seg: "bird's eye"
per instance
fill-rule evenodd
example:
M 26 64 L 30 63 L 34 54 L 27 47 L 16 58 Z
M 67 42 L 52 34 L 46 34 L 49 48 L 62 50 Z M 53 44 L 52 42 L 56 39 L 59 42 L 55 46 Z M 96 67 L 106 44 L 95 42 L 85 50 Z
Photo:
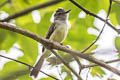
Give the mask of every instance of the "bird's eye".
M 61 12 L 59 10 L 55 12 Z
M 62 14 L 63 13 L 58 12 L 60 13 L 55 13 L 54 17 L 55 16 L 58 16 Z
M 61 15 L 63 13 L 58 13 L 58 15 Z

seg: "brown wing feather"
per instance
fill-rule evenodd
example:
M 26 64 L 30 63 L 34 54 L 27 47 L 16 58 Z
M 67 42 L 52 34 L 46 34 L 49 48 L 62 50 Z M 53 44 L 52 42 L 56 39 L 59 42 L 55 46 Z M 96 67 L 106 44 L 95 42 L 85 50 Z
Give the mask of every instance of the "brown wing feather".
M 55 28 L 55 23 L 52 23 L 48 30 L 48 31 L 45 37 L 47 39 L 49 39 L 52 33 L 54 32 Z M 43 46 L 42 51 L 43 53 L 45 49 L 45 48 Z
M 49 39 L 51 35 L 55 29 L 55 23 L 52 23 L 48 30 L 48 31 L 45 38 L 48 39 Z

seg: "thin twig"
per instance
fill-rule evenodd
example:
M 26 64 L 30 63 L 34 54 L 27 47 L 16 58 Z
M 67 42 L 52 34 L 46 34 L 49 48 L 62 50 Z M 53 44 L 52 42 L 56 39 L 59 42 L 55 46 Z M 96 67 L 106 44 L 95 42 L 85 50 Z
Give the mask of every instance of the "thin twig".
M 72 54 L 71 54 L 74 58 L 78 64 L 79 68 L 79 76 L 83 68 L 83 66 L 76 55 Z
M 57 63 L 57 58 L 56 60 L 56 65 L 57 71 L 61 79 L 62 80 L 63 80 L 63 79 L 59 70 Z
M 118 3 L 116 4 L 120 4 L 120 1 L 116 0 L 112 0 L 112 1 Z
M 52 41 L 50 41 L 46 39 L 41 38 L 40 36 L 28 31 L 24 30 L 20 28 L 18 28 L 14 26 L 10 25 L 0 22 L 0 27 L 7 30 L 13 31 L 26 36 L 31 38 L 41 43 L 45 46 L 46 46 L 46 48 L 50 49 L 52 46 L 52 49 L 63 50 L 61 51 L 67 52 L 71 54 L 75 53 L 73 54 L 83 58 L 93 62 L 109 70 L 110 71 L 111 71 L 119 75 L 120 75 L 120 71 L 110 66 L 105 64 L 105 63 L 98 60 L 87 55 L 83 54 L 80 53 L 80 52 L 70 49 L 69 49 L 64 46 L 62 46 Z
M 109 0 L 109 8 L 107 14 L 106 21 L 107 21 L 111 11 L 112 1 L 113 0 Z
M 89 76 L 90 69 L 88 69 L 88 71 L 86 75 L 86 80 L 88 80 L 88 76 Z
M 115 74 L 111 73 L 107 80 L 112 80 L 112 78 L 114 75 Z M 120 64 L 120 61 L 118 64 L 117 62 L 116 68 L 119 68 Z
M 98 36 L 93 43 L 92 43 L 85 49 L 80 53 L 84 53 L 89 49 L 97 42 L 101 35 L 105 27 L 108 20 L 108 16 L 109 16 L 111 10 L 112 0 L 110 0 L 110 4 L 109 7 L 106 18 L 105 22 L 102 29 L 99 34 Z
M 84 11 L 85 13 L 97 18 L 104 22 L 106 21 L 106 20 L 91 12 L 84 8 L 76 2 L 73 0 L 68 0 L 71 2 L 76 6 Z M 108 22 L 106 22 L 111 28 L 120 34 L 120 31 L 113 26 L 113 25 Z
M 63 0 L 53 0 L 51 1 L 50 1 L 46 3 L 37 5 L 26 9 L 15 13 L 16 14 L 13 14 L 2 20 L 0 20 L 1 22 L 8 21 L 12 19 L 14 19 L 27 14 L 33 11 L 34 10 L 40 9 L 43 8 L 54 5 L 60 2 L 65 1 Z
M 105 23 L 102 29 L 97 37 L 94 42 L 91 43 L 88 47 L 84 49 L 81 53 L 84 53 L 89 49 L 97 42 L 101 35 L 105 27 Z
M 120 61 L 120 59 L 116 59 L 108 61 L 104 62 L 107 63 L 105 64 L 112 63 Z M 84 68 L 95 67 L 96 66 L 100 66 L 96 64 L 91 64 L 89 65 L 84 65 Z
M 11 58 L 1 55 L 0 56 L 1 57 L 14 61 L 22 64 L 28 66 L 31 70 L 31 68 L 35 68 L 34 67 L 24 62 Z M 44 74 L 56 80 L 58 80 L 58 79 L 44 72 L 40 70 L 37 70 Z
M 7 4 L 8 3 L 12 2 L 10 1 L 12 0 L 6 0 L 6 1 L 0 4 L 0 8 Z
M 31 11 L 36 10 L 41 8 L 44 8 L 51 5 L 45 5 L 45 4 L 47 4 L 46 2 L 45 4 L 39 5 L 24 10 L 11 15 L 8 17 L 2 20 L 0 20 L 1 22 L 8 21 L 12 19 L 14 19 L 19 17 L 25 15 L 31 12 Z M 91 12 L 90 12 L 88 10 L 85 9 L 74 1 L 72 0 L 70 0 L 72 3 L 75 4 L 77 7 L 81 8 L 86 13 L 90 15 L 93 16 L 101 20 L 100 20 L 105 22 L 105 20 L 104 19 Z M 120 31 L 117 29 L 111 24 L 109 22 L 106 23 L 113 29 L 120 34 Z M 56 2 L 56 3 L 50 4 L 53 5 L 66 0 L 54 0 L 53 2 Z M 44 7 L 43 5 L 45 5 Z M 43 6 L 43 7 L 42 7 Z M 83 8 L 83 9 L 82 8 Z
M 67 64 L 67 63 L 56 51 L 52 50 L 50 51 L 63 63 L 75 76 L 79 79 L 77 80 L 82 80 L 82 78 L 68 65 L 70 64 Z
M 69 54 L 73 54 L 79 57 L 83 58 L 92 62 L 99 65 L 112 72 L 120 76 L 120 70 L 119 70 L 108 65 L 101 61 L 86 54 L 81 54 L 81 52 L 77 51 L 67 48 L 65 47 L 67 46 L 62 45 L 58 44 L 60 43 L 54 42 L 50 40 L 45 39 L 38 35 L 33 33 L 33 32 L 28 31 L 23 29 L 22 28 L 7 24 L 7 23 L 0 22 L 0 28 L 15 32 L 30 38 L 35 40 L 39 42 L 43 45 L 48 49 L 54 49 L 63 51 L 69 53 Z

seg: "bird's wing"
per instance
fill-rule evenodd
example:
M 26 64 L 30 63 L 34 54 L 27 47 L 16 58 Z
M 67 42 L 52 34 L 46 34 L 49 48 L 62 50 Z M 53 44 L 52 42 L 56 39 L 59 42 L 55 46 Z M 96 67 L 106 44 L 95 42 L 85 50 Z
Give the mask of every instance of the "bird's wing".
M 45 38 L 48 39 L 49 39 L 52 33 L 54 32 L 55 28 L 55 23 L 52 23 L 48 30 L 48 31 Z
M 55 23 L 52 23 L 48 30 L 48 31 L 45 37 L 47 39 L 49 39 L 53 32 L 54 32 L 55 28 Z M 44 52 L 45 48 L 43 46 L 42 52 Z

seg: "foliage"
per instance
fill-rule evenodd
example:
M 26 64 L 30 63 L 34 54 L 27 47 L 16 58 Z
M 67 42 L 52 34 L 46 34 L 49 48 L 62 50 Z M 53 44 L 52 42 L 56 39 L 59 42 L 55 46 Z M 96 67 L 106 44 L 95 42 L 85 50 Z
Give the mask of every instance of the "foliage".
M 33 20 L 32 14 L 30 13 L 28 14 L 15 19 L 15 23 L 13 23 L 19 27 L 20 27 L 35 33 L 40 35 L 40 36 L 44 37 L 47 31 L 50 24 L 51 24 L 50 19 L 52 14 L 58 7 L 62 7 L 67 10 L 67 9 L 71 9 L 72 10 L 69 15 L 69 20 L 71 24 L 71 28 L 65 41 L 64 42 L 65 45 L 71 45 L 73 50 L 74 49 L 80 51 L 84 50 L 90 44 L 95 40 L 96 36 L 90 34 L 89 35 L 87 31 L 89 27 L 91 27 L 95 28 L 94 23 L 94 17 L 92 17 L 88 15 L 87 14 L 85 18 L 79 18 L 78 16 L 81 11 L 81 10 L 74 5 L 68 0 L 67 0 L 63 2 L 43 9 L 38 10 L 40 14 L 41 18 L 41 19 L 40 23 L 35 23 Z M 0 30 L 0 50 L 4 50 L 7 52 L 9 51 L 12 46 L 13 48 L 13 44 L 17 43 L 23 51 L 24 55 L 22 56 L 17 59 L 27 63 L 32 65 L 35 63 L 38 53 L 38 43 L 35 41 L 31 39 L 21 35 L 17 34 L 13 32 L 8 31 L 1 29 Z M 10 61 L 6 63 L 4 67 L 0 72 L 0 80 L 4 80 L 7 78 L 9 78 L 9 80 L 32 80 L 31 76 L 30 78 L 29 75 L 29 71 L 27 67 L 21 64 L 11 61 Z M 3 11 L 10 15 L 17 12 L 33 6 L 47 2 L 52 0 L 12 0 L 12 4 L 8 4 L 1 8 L 0 11 Z M 109 6 L 109 0 L 76 0 L 77 2 L 90 11 L 96 14 L 100 11 L 98 10 L 104 9 L 107 13 L 107 10 Z M 120 26 L 120 5 L 113 2 L 112 9 L 110 16 L 111 23 L 112 23 L 115 25 L 119 24 Z M 101 69 L 101 67 L 93 67 L 95 68 L 91 68 L 91 74 L 93 77 L 98 75 L 102 78 L 105 73 L 104 70 Z M 65 78 L 65 80 L 73 80 L 71 72 L 64 66 L 60 67 L 62 68 L 61 73 L 66 72 L 67 74 L 67 76 Z M 73 61 L 72 57 L 66 53 L 61 53 L 61 54 L 66 60 L 69 63 Z M 116 46 L 118 50 L 119 52 L 120 50 L 120 45 L 118 45 L 120 40 L 120 39 L 116 38 Z M 51 57 L 47 60 L 50 62 L 54 61 L 55 60 L 54 58 L 56 57 Z M 45 78 L 39 79 L 42 80 L 53 80 L 49 77 Z M 5 0 L 0 0 L 0 4 L 4 2 Z M 50 64 L 52 65 L 56 65 L 54 62 Z M 93 48 L 88 51 L 89 52 L 90 52 L 94 49 Z M 94 48 L 96 48 L 96 45 L 94 45 Z M 23 74 L 21 71 L 25 72 Z M 69 56 L 68 60 L 66 57 L 68 57 Z M 11 75 L 11 78 L 8 77 Z M 12 76 L 15 75 L 16 75 L 16 77 Z M 21 74 L 16 74 L 19 73 L 20 73 L 21 72 Z
M 115 46 L 117 49 L 118 53 L 120 53 L 120 42 L 119 44 L 120 40 L 120 37 L 116 37 L 115 42 Z M 120 57 L 120 54 L 117 55 Z

